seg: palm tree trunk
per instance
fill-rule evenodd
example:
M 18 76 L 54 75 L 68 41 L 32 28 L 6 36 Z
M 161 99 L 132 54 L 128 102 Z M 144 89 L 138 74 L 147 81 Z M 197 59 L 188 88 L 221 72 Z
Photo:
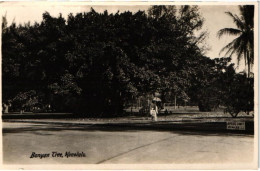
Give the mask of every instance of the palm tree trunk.
M 251 63 L 250 59 L 249 52 L 247 52 L 247 60 L 248 64 L 247 62 L 248 66 L 248 79 L 250 76 L 250 61 Z
M 245 64 L 248 68 L 247 69 L 247 73 L 248 71 L 247 76 L 249 79 L 250 75 L 250 62 L 249 53 L 247 50 L 245 53 L 244 51 Z

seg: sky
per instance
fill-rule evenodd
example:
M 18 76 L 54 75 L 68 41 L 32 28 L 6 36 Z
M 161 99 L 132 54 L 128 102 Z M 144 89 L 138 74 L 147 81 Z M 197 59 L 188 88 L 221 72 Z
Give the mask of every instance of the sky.
M 0 12 L 1 16 L 6 14 L 8 23 L 14 22 L 22 24 L 29 21 L 32 23 L 35 21 L 40 22 L 42 18 L 42 13 L 47 11 L 53 16 L 58 16 L 60 12 L 65 17 L 65 19 L 70 12 L 74 14 L 82 12 L 87 12 L 92 7 L 98 12 L 102 12 L 106 9 L 110 13 L 114 13 L 119 10 L 121 12 L 126 11 L 130 11 L 135 12 L 139 10 L 147 10 L 150 6 L 138 5 L 125 6 L 119 5 L 110 5 L 104 6 L 100 5 L 96 6 L 78 5 L 79 4 L 69 5 L 57 5 L 49 3 L 38 5 L 37 3 L 33 4 L 32 3 L 16 2 L 15 4 L 12 2 L 5 2 L 1 3 L 2 7 Z M 210 49 L 204 54 L 211 58 L 222 57 L 226 54 L 224 53 L 219 54 L 220 50 L 228 43 L 236 37 L 230 36 L 224 36 L 220 39 L 216 36 L 219 29 L 230 27 L 236 28 L 236 27 L 232 20 L 225 12 L 229 11 L 236 14 L 239 14 L 238 5 L 199 5 L 200 13 L 204 19 L 204 24 L 202 30 L 208 30 L 208 36 L 206 40 L 206 43 Z M 242 71 L 245 69 L 243 60 L 241 60 L 239 67 L 237 67 L 237 71 Z M 232 56 L 232 63 L 237 64 L 236 56 Z

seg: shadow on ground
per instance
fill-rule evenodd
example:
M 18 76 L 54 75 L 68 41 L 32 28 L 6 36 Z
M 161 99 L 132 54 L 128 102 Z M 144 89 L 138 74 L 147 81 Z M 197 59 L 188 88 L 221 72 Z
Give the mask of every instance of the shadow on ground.
M 19 122 L 27 124 L 19 127 L 13 128 L 5 128 L 4 125 L 2 131 L 4 136 L 5 134 L 16 133 L 32 133 L 38 135 L 52 135 L 51 131 L 55 132 L 68 131 L 99 131 L 120 132 L 125 131 L 130 132 L 143 130 L 141 131 L 164 131 L 171 132 L 188 135 L 214 136 L 219 136 L 217 135 L 226 136 L 233 135 L 242 136 L 246 135 L 251 136 L 255 133 L 252 130 L 248 131 L 230 130 L 226 130 L 226 123 L 190 123 L 174 124 L 163 122 L 159 122 L 153 123 L 155 122 L 145 123 L 115 123 L 89 124 L 83 123 L 85 124 L 75 123 L 58 123 L 34 122 L 29 122 L 21 121 Z M 253 130 L 253 123 L 247 125 L 247 129 L 250 126 Z

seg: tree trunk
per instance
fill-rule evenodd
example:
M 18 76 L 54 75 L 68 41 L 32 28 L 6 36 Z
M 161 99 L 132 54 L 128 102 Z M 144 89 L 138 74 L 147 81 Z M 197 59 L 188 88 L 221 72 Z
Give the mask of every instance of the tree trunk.
M 175 97 L 175 101 L 174 99 L 175 104 L 174 109 L 176 109 L 176 94 Z
M 248 63 L 246 63 L 248 68 L 248 71 L 247 76 L 249 79 L 250 75 L 250 60 L 249 53 L 247 50 L 245 53 L 246 62 Z
M 250 76 L 250 62 L 248 60 L 248 79 Z

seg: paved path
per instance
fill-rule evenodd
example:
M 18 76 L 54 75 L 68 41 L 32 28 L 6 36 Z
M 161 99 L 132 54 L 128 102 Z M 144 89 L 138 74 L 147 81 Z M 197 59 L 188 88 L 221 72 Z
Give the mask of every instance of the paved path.
M 253 158 L 254 145 L 253 147 L 254 136 L 250 135 L 218 134 L 188 132 L 139 130 L 133 130 L 126 128 L 114 128 L 101 126 L 85 125 L 70 125 L 46 123 L 19 123 L 3 122 L 3 158 L 5 164 L 30 164 L 51 163 L 96 164 L 110 163 L 111 164 L 125 164 L 136 163 L 140 164 L 149 163 L 159 164 L 166 163 L 242 163 L 252 162 Z M 38 158 L 30 158 L 32 152 L 44 154 L 55 152 L 59 152 L 63 154 L 63 158 L 58 157 Z M 87 157 L 65 157 L 65 152 L 83 152 Z

